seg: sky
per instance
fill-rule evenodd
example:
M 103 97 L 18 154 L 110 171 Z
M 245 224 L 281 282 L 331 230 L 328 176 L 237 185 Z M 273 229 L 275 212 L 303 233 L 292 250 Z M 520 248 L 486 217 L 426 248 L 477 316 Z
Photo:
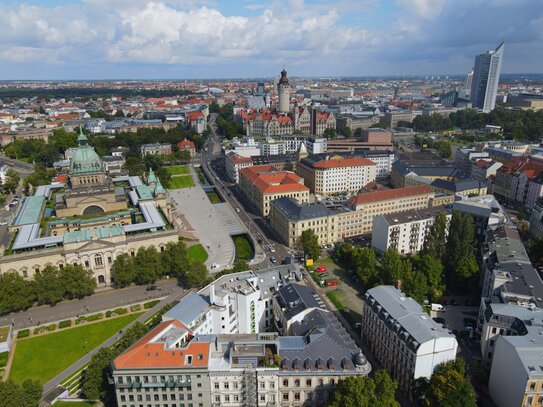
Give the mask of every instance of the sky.
M 24 1 L 0 0 L 0 80 L 31 79 L 184 79 L 272 77 L 285 67 L 291 76 L 395 76 L 465 74 L 471 69 L 476 55 L 496 47 L 502 41 L 506 41 L 502 73 L 543 73 L 543 0 L 248 0 L 32 0 Z

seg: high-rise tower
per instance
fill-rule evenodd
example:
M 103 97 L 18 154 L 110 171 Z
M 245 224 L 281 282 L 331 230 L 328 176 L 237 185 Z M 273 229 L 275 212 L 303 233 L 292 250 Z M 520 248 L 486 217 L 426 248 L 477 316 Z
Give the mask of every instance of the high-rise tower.
M 474 72 L 472 81 L 470 98 L 473 108 L 481 109 L 486 113 L 494 109 L 504 51 L 504 41 L 494 50 L 478 55 L 475 60 Z
M 287 72 L 284 68 L 281 72 L 281 77 L 278 83 L 278 92 L 279 100 L 278 113 L 289 113 L 290 93 L 290 86 L 289 81 L 287 76 Z

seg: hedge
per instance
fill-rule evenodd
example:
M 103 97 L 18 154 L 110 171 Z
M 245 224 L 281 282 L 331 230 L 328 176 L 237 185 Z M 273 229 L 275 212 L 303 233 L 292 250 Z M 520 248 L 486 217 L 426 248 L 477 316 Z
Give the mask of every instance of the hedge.
M 144 304 L 144 308 L 146 309 L 150 309 L 157 305 L 159 302 L 160 304 L 160 300 L 152 300 L 154 301 L 150 301 Z
M 132 305 L 130 308 L 132 312 L 133 312 L 141 310 L 141 305 L 137 304 L 136 305 Z
M 17 335 L 17 337 L 18 339 L 28 337 L 30 334 L 30 330 L 28 329 L 23 329 L 25 330 L 20 330 Z
M 72 322 L 71 320 L 64 320 L 59 323 L 59 329 L 67 328 L 71 326 Z

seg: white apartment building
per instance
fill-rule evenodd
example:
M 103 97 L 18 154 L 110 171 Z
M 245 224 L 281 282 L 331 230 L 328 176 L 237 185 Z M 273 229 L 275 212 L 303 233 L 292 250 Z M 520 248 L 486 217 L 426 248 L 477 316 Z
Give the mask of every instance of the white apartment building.
M 225 154 L 224 159 L 224 165 L 226 173 L 229 179 L 237 184 L 239 183 L 239 172 L 244 168 L 253 166 L 253 159 L 249 156 L 250 157 L 241 156 L 236 153 L 232 151 Z
M 383 181 L 389 179 L 391 174 L 392 169 L 392 165 L 395 160 L 395 155 L 393 151 L 387 150 L 368 150 L 361 152 L 361 153 L 364 158 L 368 159 L 376 164 L 376 181 Z
M 300 406 L 321 407 L 327 406 L 335 386 L 341 379 L 352 376 L 365 377 L 371 372 L 371 366 L 354 341 L 332 313 L 325 309 L 319 296 L 307 287 L 292 283 L 289 279 L 302 277 L 286 265 L 262 271 L 239 273 L 223 276 L 199 292 L 189 294 L 175 307 L 163 316 L 163 322 L 112 362 L 112 376 L 118 407 L 129 407 L 135 405 L 156 405 L 172 407 L 246 406 L 263 407 L 271 406 L 282 407 Z M 266 332 L 254 333 L 258 328 L 257 302 L 275 295 L 277 289 L 282 291 L 279 309 L 273 320 L 281 325 L 281 313 L 287 313 L 291 322 L 288 337 L 273 332 L 275 325 Z M 318 304 L 309 311 L 305 305 Z M 218 333 L 213 330 L 225 332 L 229 329 L 236 333 Z M 259 289 L 261 298 L 254 296 Z
M 376 216 L 373 221 L 372 242 L 372 247 L 380 253 L 383 253 L 391 247 L 395 248 L 400 254 L 413 254 L 419 252 L 423 248 L 425 240 L 430 228 L 433 224 L 438 213 L 445 211 L 447 220 L 446 227 L 447 232 L 452 215 L 442 206 L 394 213 Z
M 414 380 L 421 377 L 429 379 L 437 366 L 442 363 L 456 359 L 458 344 L 454 335 L 432 319 L 414 299 L 407 297 L 400 291 L 392 286 L 378 286 L 367 291 L 363 297 L 362 328 L 362 339 L 383 366 L 399 384 L 399 388 L 405 392 L 409 391 Z
M 376 180 L 376 166 L 374 162 L 364 158 L 346 158 L 340 155 L 332 156 L 319 156 L 313 155 L 302 159 L 298 165 L 297 172 L 300 176 L 304 178 L 306 185 L 311 189 L 313 193 L 320 195 L 327 195 L 346 192 L 357 193 L 367 184 Z

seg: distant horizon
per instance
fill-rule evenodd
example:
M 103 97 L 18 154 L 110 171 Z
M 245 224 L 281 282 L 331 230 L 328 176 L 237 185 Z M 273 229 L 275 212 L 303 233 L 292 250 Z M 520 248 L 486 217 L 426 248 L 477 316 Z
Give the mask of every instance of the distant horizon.
M 59 78 L 45 79 L 0 79 L 0 83 L 29 82 L 43 83 L 50 82 L 90 82 L 94 81 L 99 82 L 129 81 L 137 82 L 144 81 L 153 82 L 172 81 L 176 82 L 189 81 L 244 81 L 273 80 L 273 76 L 261 77 L 217 77 L 195 78 L 109 78 L 105 79 L 93 78 L 63 79 Z M 289 78 L 296 79 L 337 79 L 341 80 L 350 79 L 398 79 L 407 80 L 411 78 L 419 79 L 429 77 L 434 77 L 434 81 L 438 76 L 442 79 L 466 78 L 466 74 L 418 74 L 406 76 L 390 75 L 364 75 L 356 76 L 352 75 L 336 76 L 332 75 L 326 76 L 322 75 L 318 76 L 293 76 L 289 74 Z M 543 76 L 543 72 L 538 73 L 526 72 L 522 73 L 502 73 L 499 77 Z
M 150 78 L 161 80 L 198 80 L 256 78 L 272 78 L 284 65 L 293 77 L 321 78 L 338 77 L 392 77 L 443 76 L 446 70 L 462 77 L 470 71 L 477 55 L 495 49 L 503 40 L 505 44 L 502 73 L 540 72 L 543 66 L 543 10 L 540 0 L 517 0 L 513 2 L 487 0 L 305 0 L 79 0 L 0 0 L 0 79 L 18 81 L 139 80 Z

